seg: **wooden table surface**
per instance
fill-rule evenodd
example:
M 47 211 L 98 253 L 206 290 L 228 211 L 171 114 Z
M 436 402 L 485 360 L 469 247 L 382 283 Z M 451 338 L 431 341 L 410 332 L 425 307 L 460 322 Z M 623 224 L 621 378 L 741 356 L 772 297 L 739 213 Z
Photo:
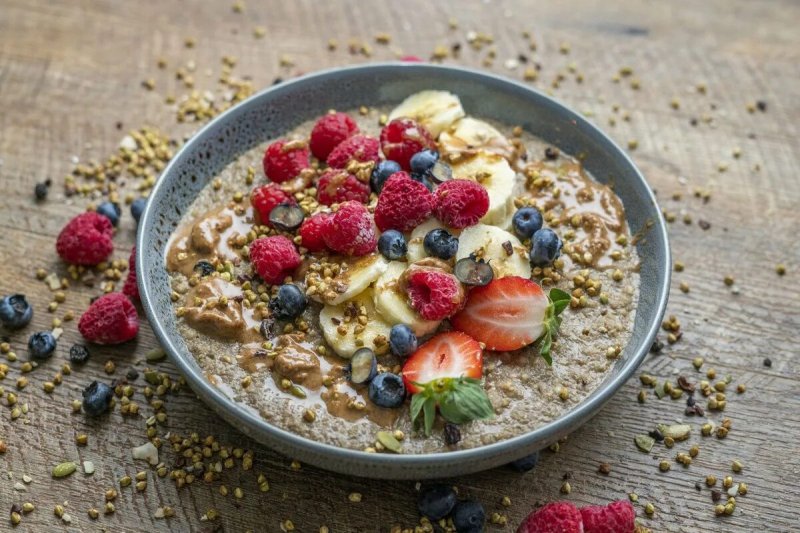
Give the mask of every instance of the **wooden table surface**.
M 70 404 L 92 380 L 122 378 L 130 367 L 145 369 L 144 355 L 157 344 L 146 324 L 134 345 L 94 349 L 90 364 L 73 370 L 51 395 L 41 389 L 68 358 L 68 347 L 79 338 L 74 322 L 66 322 L 57 355 L 27 375 L 30 385 L 18 392 L 15 385 L 27 358 L 26 337 L 71 310 L 77 317 L 101 290 L 73 283 L 55 313 L 46 310 L 54 294 L 34 275 L 36 268 L 67 275 L 54 250 L 54 239 L 63 224 L 94 199 L 64 196 L 63 182 L 77 162 L 106 159 L 127 131 L 149 124 L 175 137 L 198 125 L 178 125 L 165 97 L 189 92 L 174 75 L 177 67 L 193 62 L 196 88 L 216 90 L 222 55 L 237 57 L 236 76 L 250 76 L 257 89 L 299 73 L 339 65 L 394 58 L 400 52 L 429 58 L 438 44 L 449 54 L 444 62 L 485 68 L 518 80 L 535 63 L 541 66 L 534 84 L 586 114 L 631 152 L 669 213 L 673 254 L 686 268 L 674 274 L 669 312 L 681 320 L 682 339 L 648 358 L 641 370 L 665 381 L 683 375 L 696 383 L 713 367 L 719 379 L 731 375 L 725 412 L 685 417 L 685 399 L 657 399 L 650 389 L 645 403 L 638 403 L 639 379 L 632 378 L 600 414 L 554 451 L 545 451 L 536 471 L 522 476 L 502 468 L 452 480 L 461 493 L 477 498 L 508 525 L 487 524 L 487 531 L 511 531 L 538 502 L 566 499 L 578 504 L 603 503 L 637 493 L 639 522 L 655 531 L 797 531 L 800 496 L 800 372 L 795 335 L 800 327 L 800 136 L 800 4 L 788 0 L 680 2 L 625 0 L 527 3 L 523 1 L 465 2 L 250 1 L 237 13 L 231 2 L 149 2 L 0 0 L 0 266 L 0 293 L 23 292 L 35 306 L 34 323 L 22 332 L 3 332 L 19 359 L 8 364 L 0 410 L 0 438 L 8 448 L 0 457 L 0 530 L 8 530 L 11 504 L 33 503 L 37 509 L 23 516 L 17 531 L 281 531 L 291 519 L 296 531 L 386 531 L 418 524 L 414 482 L 373 481 L 329 473 L 307 466 L 293 471 L 289 459 L 254 443 L 217 418 L 187 390 L 165 396 L 167 420 L 156 425 L 158 436 L 213 436 L 221 445 L 253 451 L 254 468 L 245 471 L 239 458 L 211 484 L 199 479 L 182 488 L 131 456 L 131 448 L 146 442 L 146 419 L 155 413 L 144 396 L 144 379 L 133 381 L 138 416 L 112 415 L 98 422 L 72 413 Z M 691 438 L 671 450 L 657 444 L 649 454 L 638 451 L 632 440 L 661 422 L 685 421 L 692 426 Z M 706 475 L 747 483 L 749 494 L 738 497 L 733 515 L 716 518 Z M 52 480 L 51 466 L 66 460 L 93 461 L 97 472 Z M 135 228 L 126 209 L 115 240 L 115 258 L 127 259 Z M 726 416 L 733 423 L 727 438 L 701 437 L 700 426 L 708 419 L 718 426 Z M 119 478 L 146 470 L 148 486 L 143 492 L 117 486 Z M 53 182 L 47 202 L 34 202 L 33 185 L 50 177 Z M 28 411 L 14 421 L 5 396 L 13 391 Z M 493 42 L 476 51 L 467 42 L 471 31 L 493 36 Z M 701 451 L 688 468 L 673 460 L 695 443 Z M 103 493 L 116 486 L 115 513 L 103 514 Z M 178 458 L 165 443 L 160 458 L 171 468 Z M 177 380 L 176 368 L 164 360 L 155 367 Z M 70 525 L 53 515 L 56 503 L 65 506 Z M 173 518 L 154 518 L 164 505 L 175 509 Z M 258 474 L 269 480 L 269 492 L 258 491 Z M 89 435 L 88 446 L 75 446 L 78 433 Z M 662 458 L 673 464 L 669 473 L 658 472 Z M 383 32 L 392 37 L 389 46 L 374 41 Z M 735 458 L 744 464 L 741 474 L 730 472 Z M 113 376 L 103 372 L 108 360 L 117 364 Z M 645 519 L 644 505 L 653 503 L 655 516 Z M 706 360 L 699 373 L 691 363 L 697 356 Z M 98 520 L 88 518 L 90 507 L 101 509 Z M 611 466 L 608 476 L 597 472 L 601 462 Z M 457 59 L 450 53 L 456 42 L 462 45 Z M 141 83 L 150 78 L 156 85 L 150 92 Z M 786 264 L 785 276 L 775 273 L 778 263 Z M 339 41 L 336 50 L 327 50 L 331 37 Z M 571 486 L 570 494 L 560 492 L 566 478 Z M 350 502 L 352 492 L 362 494 L 361 502 Z M 526 29 L 537 42 L 531 52 Z M 219 517 L 205 521 L 211 508 Z

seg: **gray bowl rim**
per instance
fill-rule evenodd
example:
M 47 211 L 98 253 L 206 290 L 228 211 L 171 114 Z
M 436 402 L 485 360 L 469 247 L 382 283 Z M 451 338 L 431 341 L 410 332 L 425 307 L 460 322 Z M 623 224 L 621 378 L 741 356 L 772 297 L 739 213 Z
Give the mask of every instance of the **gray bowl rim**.
M 305 438 L 271 424 L 248 410 L 242 409 L 234 401 L 213 385 L 184 358 L 161 323 L 150 300 L 152 292 L 148 276 L 137 276 L 142 305 L 159 342 L 188 381 L 193 391 L 216 410 L 226 411 L 254 430 L 251 436 L 266 432 L 285 442 L 288 448 L 305 449 L 311 455 L 325 456 L 332 461 L 340 460 L 347 464 L 361 463 L 370 471 L 387 471 L 405 467 L 415 470 L 434 467 L 443 460 L 462 463 L 464 471 L 480 471 L 468 467 L 474 459 L 476 464 L 485 463 L 488 458 L 512 454 L 515 449 L 524 449 L 535 441 L 551 442 L 567 428 L 575 429 L 592 418 L 631 376 L 646 356 L 659 329 L 667 304 L 671 274 L 671 255 L 666 225 L 654 194 L 642 174 L 626 152 L 601 130 L 559 100 L 520 82 L 491 73 L 469 68 L 426 63 L 391 61 L 332 68 L 309 73 L 265 89 L 220 114 L 195 133 L 178 151 L 164 170 L 149 195 L 153 197 L 169 184 L 167 178 L 177 166 L 182 154 L 239 109 L 278 91 L 284 92 L 303 83 L 341 77 L 357 71 L 396 69 L 407 71 L 408 75 L 423 75 L 427 72 L 446 71 L 473 79 L 509 85 L 529 93 L 543 105 L 552 106 L 575 121 L 575 125 L 598 137 L 620 156 L 634 176 L 645 185 L 649 201 L 655 208 L 655 222 L 648 231 L 657 231 L 665 246 L 662 264 L 656 266 L 664 275 L 661 285 L 654 288 L 657 292 L 655 317 L 635 352 L 611 380 L 605 382 L 586 399 L 565 414 L 533 430 L 502 441 L 469 449 L 421 454 L 380 454 L 339 447 Z M 154 222 L 157 214 L 151 207 L 154 203 L 148 202 L 139 222 L 137 237 L 137 250 L 149 250 L 147 227 Z M 149 272 L 154 262 L 153 254 L 136 253 L 136 272 Z

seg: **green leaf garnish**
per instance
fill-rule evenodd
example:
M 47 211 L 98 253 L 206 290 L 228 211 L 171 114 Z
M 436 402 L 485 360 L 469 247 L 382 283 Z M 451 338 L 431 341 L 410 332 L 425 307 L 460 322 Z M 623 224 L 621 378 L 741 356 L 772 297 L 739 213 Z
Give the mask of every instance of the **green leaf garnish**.
M 557 333 L 561 324 L 560 314 L 568 307 L 571 297 L 568 293 L 560 289 L 552 288 L 548 296 L 549 303 L 545 315 L 545 327 L 544 332 L 540 338 L 539 352 L 548 365 L 552 365 L 551 349 L 553 340 Z
M 434 423 L 437 404 L 442 418 L 457 425 L 474 420 L 491 418 L 494 414 L 493 408 L 481 384 L 480 380 L 466 377 L 446 378 L 435 380 L 426 384 L 413 383 L 423 389 L 412 396 L 410 412 L 412 423 L 416 423 L 421 412 L 426 436 L 430 434 Z

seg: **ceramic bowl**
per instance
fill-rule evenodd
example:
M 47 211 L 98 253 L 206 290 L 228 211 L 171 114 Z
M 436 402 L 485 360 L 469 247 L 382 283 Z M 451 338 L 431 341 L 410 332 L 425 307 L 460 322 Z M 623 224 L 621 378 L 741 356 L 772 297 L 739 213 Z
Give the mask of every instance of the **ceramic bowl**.
M 137 266 L 142 304 L 160 342 L 198 396 L 227 422 L 256 440 L 292 458 L 340 473 L 377 478 L 416 479 L 462 475 L 505 464 L 549 445 L 578 428 L 596 414 L 634 372 L 648 352 L 658 330 L 667 301 L 671 261 L 665 225 L 651 189 L 630 159 L 612 140 L 576 112 L 528 86 L 492 74 L 460 68 L 418 63 L 384 63 L 333 69 L 303 76 L 274 86 L 250 98 L 215 118 L 181 148 L 156 183 L 139 224 Z M 344 110 L 365 106 L 392 106 L 411 94 L 424 89 L 448 90 L 457 94 L 471 115 L 520 126 L 566 153 L 583 155 L 586 169 L 600 182 L 611 182 L 624 204 L 630 229 L 644 233 L 636 245 L 641 259 L 641 287 L 632 337 L 606 380 L 577 407 L 549 423 L 511 439 L 477 448 L 444 453 L 413 455 L 378 454 L 340 448 L 303 438 L 270 424 L 239 405 L 206 380 L 177 329 L 164 259 L 166 242 L 195 197 L 226 165 L 244 152 L 334 108 Z

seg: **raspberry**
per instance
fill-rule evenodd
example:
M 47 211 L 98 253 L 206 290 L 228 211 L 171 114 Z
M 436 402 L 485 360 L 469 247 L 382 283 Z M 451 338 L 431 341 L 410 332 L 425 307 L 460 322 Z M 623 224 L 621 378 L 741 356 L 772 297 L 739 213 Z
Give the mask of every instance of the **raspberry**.
M 269 145 L 265 152 L 263 160 L 263 167 L 265 175 L 274 182 L 281 183 L 293 179 L 303 170 L 310 167 L 309 155 L 309 151 L 305 143 L 301 141 L 292 141 L 278 140 Z
M 325 213 L 321 213 L 304 220 L 298 231 L 301 238 L 301 245 L 311 252 L 317 252 L 325 250 L 327 247 L 324 240 L 324 235 L 328 230 L 328 226 L 333 215 Z
M 433 210 L 434 200 L 433 196 L 425 185 L 410 178 L 409 174 L 405 172 L 399 172 L 390 176 L 385 183 L 378 200 L 375 210 L 375 220 L 378 227 L 382 232 L 390 229 L 394 229 L 404 232 L 410 231 L 428 218 Z
M 604 506 L 587 506 L 580 509 L 581 516 L 583 521 L 584 533 L 633 533 L 635 529 L 635 519 L 636 513 L 631 503 L 626 500 L 620 500 Z
M 449 227 L 460 229 L 476 224 L 487 212 L 489 208 L 489 197 L 485 188 L 477 182 L 464 179 L 453 179 L 442 184 L 436 189 L 434 213 L 439 220 Z
M 279 284 L 301 264 L 301 257 L 291 240 L 283 236 L 272 236 L 257 239 L 250 244 L 249 252 L 250 260 L 256 272 L 268 284 Z
M 67 223 L 58 236 L 56 243 L 56 249 L 59 256 L 65 261 L 72 264 L 91 266 L 99 264 L 108 258 L 113 251 L 113 226 L 108 218 L 95 212 L 86 212 L 75 217 Z
M 140 299 L 137 282 L 137 278 L 135 265 L 136 253 L 136 248 L 134 245 L 129 260 L 129 265 L 128 274 L 122 290 L 122 292 L 134 302 L 138 302 Z
M 321 161 L 325 161 L 333 149 L 343 141 L 359 131 L 358 127 L 354 120 L 344 113 L 338 113 L 327 114 L 318 120 L 311 131 L 309 143 L 312 154 Z
M 283 203 L 296 204 L 295 199 L 290 195 L 282 190 L 277 184 L 271 183 L 253 189 L 251 195 L 251 203 L 257 212 L 261 223 L 265 225 L 272 225 L 269 221 L 269 214 L 276 206 Z
M 359 162 L 365 162 L 372 161 L 377 163 L 380 159 L 379 152 L 379 143 L 377 139 L 363 135 L 357 134 L 348 138 L 343 141 L 332 150 L 327 159 L 327 163 L 330 167 L 337 168 L 345 168 L 351 160 L 355 160 Z
M 582 519 L 580 511 L 571 503 L 567 502 L 554 502 L 546 505 L 531 514 L 522 522 L 517 530 L 517 533 L 583 533 Z
M 323 235 L 326 245 L 336 252 L 352 256 L 363 256 L 375 250 L 378 238 L 372 218 L 364 205 L 354 201 L 349 201 L 341 204 L 332 217 L 326 231 Z
M 360 181 L 353 175 L 342 169 L 337 169 L 331 168 L 324 172 L 317 185 L 317 199 L 319 203 L 326 205 L 331 205 L 335 203 L 341 203 L 350 200 L 367 203 L 369 199 L 370 191 L 369 185 Z
M 420 267 L 422 268 L 412 267 L 407 277 L 407 290 L 412 306 L 424 320 L 442 320 L 455 314 L 463 305 L 465 298 L 465 291 L 456 277 L 439 269 Z
M 380 144 L 384 155 L 387 159 L 395 161 L 405 170 L 410 170 L 410 160 L 413 155 L 425 148 L 436 150 L 436 145 L 429 131 L 413 120 L 405 117 L 393 120 L 383 127 L 380 136 Z
M 81 334 L 86 340 L 99 344 L 118 344 L 133 339 L 138 334 L 139 324 L 136 309 L 129 299 L 123 293 L 109 293 L 95 300 L 83 314 L 79 320 L 78 327 Z

